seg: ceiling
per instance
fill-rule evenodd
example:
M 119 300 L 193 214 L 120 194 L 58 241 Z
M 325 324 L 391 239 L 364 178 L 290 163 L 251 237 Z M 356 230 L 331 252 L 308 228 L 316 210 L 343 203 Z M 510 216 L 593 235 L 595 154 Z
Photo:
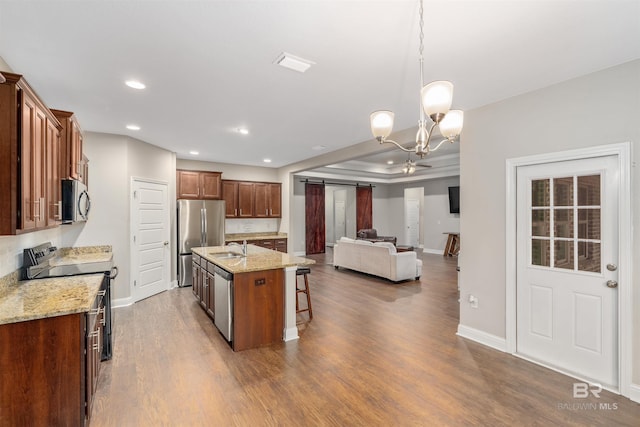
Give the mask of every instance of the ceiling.
M 419 80 L 417 56 L 418 42 L 418 1 L 374 1 L 267 0 L 200 1 L 0 1 L 0 55 L 15 72 L 23 74 L 50 107 L 75 111 L 84 130 L 128 135 L 177 153 L 178 158 L 272 167 L 284 166 L 372 139 L 368 121 L 370 112 L 388 108 L 396 113 L 396 131 L 417 125 Z M 454 108 L 468 110 L 640 57 L 640 1 L 501 0 L 425 1 L 425 82 L 443 78 L 455 83 Z M 328 169 L 355 169 L 381 177 L 389 176 L 386 153 Z M 273 62 L 284 51 L 316 63 L 304 74 L 277 66 Z M 433 164 L 433 172 L 456 157 L 457 147 L 450 146 L 422 162 Z M 141 92 L 123 85 L 127 79 L 138 79 L 148 86 Z M 141 126 L 139 131 L 126 130 L 127 123 Z M 407 155 L 396 151 L 396 165 Z M 249 136 L 236 132 L 246 126 Z M 192 149 L 201 153 L 196 157 L 189 154 Z

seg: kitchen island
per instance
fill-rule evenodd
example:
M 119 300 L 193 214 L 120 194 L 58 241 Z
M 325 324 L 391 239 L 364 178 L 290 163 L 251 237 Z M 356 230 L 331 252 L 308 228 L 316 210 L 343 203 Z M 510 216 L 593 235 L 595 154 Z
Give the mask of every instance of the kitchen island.
M 225 323 L 221 316 L 230 316 L 230 336 L 226 336 L 235 351 L 243 350 L 281 341 L 289 341 L 299 338 L 296 323 L 296 270 L 298 266 L 315 264 L 313 260 L 295 256 L 248 244 L 246 256 L 239 245 L 193 248 L 193 292 L 209 316 L 213 318 L 221 332 L 226 335 L 219 325 Z M 216 273 L 216 268 L 233 276 L 231 290 L 226 301 L 216 300 L 220 298 L 222 282 L 221 275 Z

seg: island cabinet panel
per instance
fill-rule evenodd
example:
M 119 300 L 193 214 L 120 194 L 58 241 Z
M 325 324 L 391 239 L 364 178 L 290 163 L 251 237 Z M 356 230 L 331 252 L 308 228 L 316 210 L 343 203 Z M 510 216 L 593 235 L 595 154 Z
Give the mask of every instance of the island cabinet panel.
M 85 341 L 86 318 L 85 313 L 0 325 L 0 424 L 18 426 L 85 426 L 85 353 Z
M 177 199 L 184 199 L 211 200 L 222 199 L 221 172 L 196 171 L 186 170 L 177 170 Z
M 261 271 L 238 274 L 234 275 L 233 296 L 234 296 L 233 327 L 233 351 L 239 351 L 282 341 L 284 325 L 284 269 L 279 269 Z

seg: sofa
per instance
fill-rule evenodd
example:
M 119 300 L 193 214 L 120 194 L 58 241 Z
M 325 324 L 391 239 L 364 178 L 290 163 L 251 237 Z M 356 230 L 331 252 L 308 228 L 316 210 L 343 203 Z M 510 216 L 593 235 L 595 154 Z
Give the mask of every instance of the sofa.
M 390 242 L 371 242 L 367 240 L 354 240 L 343 236 L 335 245 L 333 251 L 333 264 L 336 269 L 341 267 L 385 278 L 395 282 L 406 280 L 417 280 L 421 277 L 422 262 L 414 251 L 402 252 L 398 253 L 395 246 Z
M 397 241 L 396 237 L 390 236 L 378 236 L 376 229 L 362 229 L 357 232 L 357 239 L 363 240 L 367 240 L 373 242 L 390 242 L 395 246 Z

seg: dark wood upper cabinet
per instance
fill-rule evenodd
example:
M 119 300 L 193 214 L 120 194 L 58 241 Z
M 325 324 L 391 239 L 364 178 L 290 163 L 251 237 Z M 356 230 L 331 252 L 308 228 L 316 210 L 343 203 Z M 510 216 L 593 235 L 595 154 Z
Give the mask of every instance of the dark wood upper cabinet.
M 255 209 L 255 194 L 254 192 L 255 186 L 253 182 L 248 182 L 238 181 L 238 217 L 244 218 L 248 217 L 250 218 L 255 216 L 254 207 Z
M 181 170 L 177 170 L 177 199 L 202 199 L 213 200 L 222 198 L 221 173 L 216 172 Z
M 86 184 L 86 159 L 83 155 L 83 133 L 76 116 L 73 112 L 53 109 L 52 112 L 61 124 L 59 155 L 60 178 L 65 179 L 75 179 L 80 180 Z
M 5 83 L 0 84 L 0 188 L 4 189 L 0 195 L 0 235 L 12 235 L 58 225 L 53 216 L 49 222 L 49 209 L 55 201 L 56 194 L 48 189 L 58 173 L 50 168 L 55 167 L 47 156 L 54 153 L 61 129 L 60 123 L 32 89 L 21 75 L 10 73 L 3 73 L 6 79 Z
M 257 217 L 274 218 L 281 217 L 281 184 L 277 183 L 255 183 L 255 216 Z
M 238 182 L 236 181 L 222 180 L 222 196 L 226 203 L 225 207 L 226 211 L 226 218 L 234 218 L 238 216 Z
M 226 218 L 277 218 L 281 217 L 281 183 L 275 183 L 257 182 L 245 181 L 223 180 L 223 198 L 226 202 Z
M 200 187 L 202 190 L 202 199 L 222 199 L 221 178 L 221 173 L 215 172 L 200 172 Z

